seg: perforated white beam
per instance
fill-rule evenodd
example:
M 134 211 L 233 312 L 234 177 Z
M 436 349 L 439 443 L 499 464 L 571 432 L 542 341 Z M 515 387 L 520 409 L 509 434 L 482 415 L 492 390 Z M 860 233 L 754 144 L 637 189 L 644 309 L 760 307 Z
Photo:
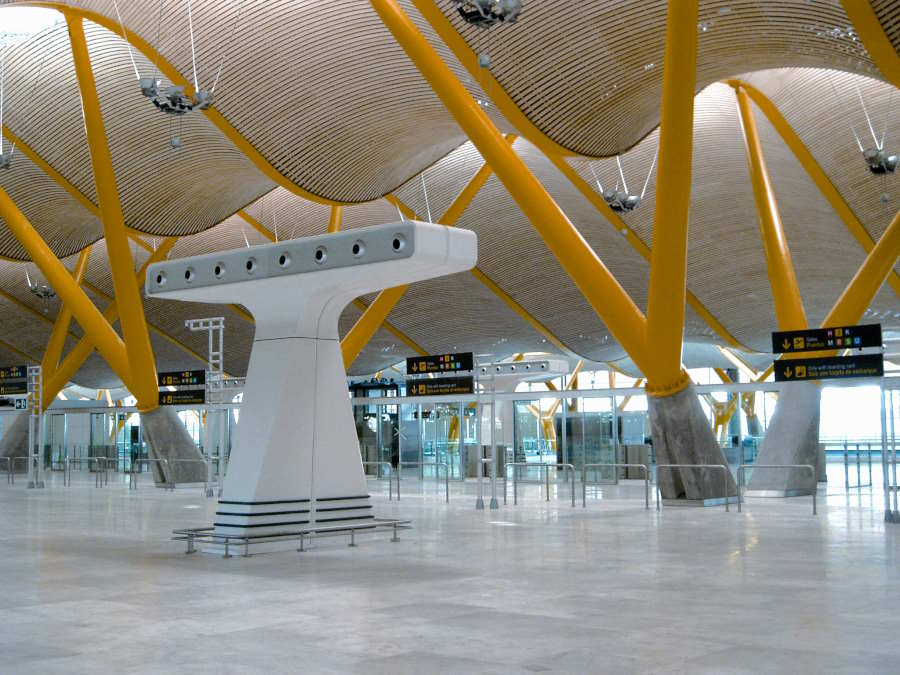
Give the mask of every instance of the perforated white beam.
M 148 270 L 147 296 L 211 303 L 240 303 L 255 317 L 256 331 L 242 407 L 215 523 L 217 532 L 255 536 L 372 518 L 347 386 L 338 333 L 338 319 L 345 306 L 357 296 L 390 287 L 469 270 L 477 263 L 477 240 L 474 232 L 424 223 L 407 221 L 154 264 Z

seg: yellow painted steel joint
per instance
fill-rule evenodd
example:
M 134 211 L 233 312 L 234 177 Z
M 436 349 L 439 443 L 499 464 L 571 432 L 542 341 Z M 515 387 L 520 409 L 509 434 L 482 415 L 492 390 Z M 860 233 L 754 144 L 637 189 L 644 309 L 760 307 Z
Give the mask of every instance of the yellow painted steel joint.
M 692 382 L 687 372 L 682 369 L 677 380 L 671 382 L 659 383 L 648 380 L 645 389 L 647 395 L 657 398 L 664 398 L 678 393 L 688 387 Z

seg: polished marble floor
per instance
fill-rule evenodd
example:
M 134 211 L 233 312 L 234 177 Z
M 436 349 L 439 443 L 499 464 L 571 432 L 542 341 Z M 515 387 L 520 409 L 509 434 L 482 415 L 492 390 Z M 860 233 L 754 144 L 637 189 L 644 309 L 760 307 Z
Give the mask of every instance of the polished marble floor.
M 393 544 L 386 534 L 363 537 L 357 549 L 336 538 L 319 541 L 308 553 L 280 553 L 227 559 L 203 554 L 185 556 L 183 543 L 169 541 L 172 528 L 208 525 L 216 506 L 195 489 L 166 493 L 145 482 L 134 492 L 114 476 L 108 487 L 96 489 L 90 476 L 76 474 L 71 488 L 63 488 L 59 474 L 45 491 L 0 485 L 0 548 L 0 673 L 284 673 L 896 673 L 900 667 L 900 526 L 884 526 L 881 495 L 865 490 L 822 489 L 818 517 L 812 517 L 809 499 L 750 501 L 742 514 L 709 507 L 644 510 L 641 482 L 591 489 L 587 509 L 570 507 L 565 490 L 546 503 L 535 485 L 523 486 L 519 507 L 474 511 L 475 484 L 453 485 L 450 506 L 443 502 L 443 486 L 404 481 L 402 501 L 387 501 L 385 482 L 370 482 L 378 515 L 411 518 L 415 525 Z

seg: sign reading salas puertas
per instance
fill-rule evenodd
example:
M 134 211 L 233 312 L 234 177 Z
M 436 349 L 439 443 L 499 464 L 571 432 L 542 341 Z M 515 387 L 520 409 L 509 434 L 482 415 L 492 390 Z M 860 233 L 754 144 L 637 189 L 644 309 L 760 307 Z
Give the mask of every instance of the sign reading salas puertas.
M 407 380 L 407 396 L 434 396 L 447 395 L 470 394 L 474 393 L 474 380 L 472 376 L 467 376 L 463 377 L 446 377 L 431 379 Z
M 158 372 L 158 386 L 187 386 L 204 385 L 206 381 L 206 370 L 190 370 L 186 371 Z
M 470 371 L 474 370 L 474 358 L 471 352 L 466 353 L 433 355 L 407 358 L 406 363 L 407 375 L 450 374 L 455 372 Z
M 783 382 L 853 378 L 882 377 L 884 373 L 883 360 L 883 355 L 879 353 L 817 358 L 804 358 L 779 360 L 774 363 L 775 382 Z
M 27 379 L 27 366 L 8 366 L 6 367 L 0 367 L 0 380 L 8 380 Z
M 789 353 L 849 348 L 860 349 L 870 347 L 882 347 L 882 333 L 880 324 L 868 324 L 864 325 L 776 332 L 772 333 L 773 353 Z

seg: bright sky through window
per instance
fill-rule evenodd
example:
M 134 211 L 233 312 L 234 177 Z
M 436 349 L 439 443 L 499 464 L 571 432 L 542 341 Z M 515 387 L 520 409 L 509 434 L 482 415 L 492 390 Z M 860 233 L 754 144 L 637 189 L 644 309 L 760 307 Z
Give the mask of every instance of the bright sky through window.
M 0 9 L 0 43 L 5 45 L 15 43 L 44 29 L 63 21 L 62 14 L 54 10 L 42 8 L 7 7 Z

